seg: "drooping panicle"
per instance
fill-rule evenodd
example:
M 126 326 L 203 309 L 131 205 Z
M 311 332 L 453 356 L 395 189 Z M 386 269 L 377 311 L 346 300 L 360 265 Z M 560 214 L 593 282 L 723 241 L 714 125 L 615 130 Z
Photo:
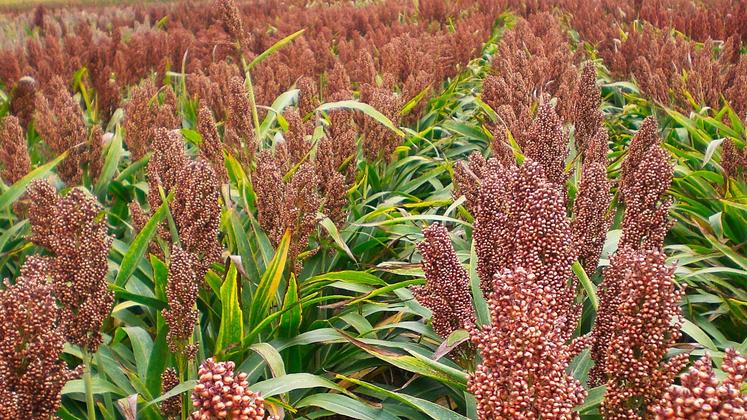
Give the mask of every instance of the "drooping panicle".
M 81 369 L 69 370 L 65 362 L 60 360 L 65 339 L 60 328 L 61 315 L 56 305 L 52 287 L 46 280 L 47 274 L 27 265 L 24 277 L 17 278 L 15 284 L 5 281 L 3 285 L 4 290 L 0 291 L 0 317 L 3 321 L 0 325 L 0 418 L 7 419 L 36 418 L 49 418 L 56 413 L 60 405 L 62 388 L 69 381 L 80 375 Z
M 586 155 L 583 163 L 581 179 L 576 197 L 573 206 L 573 221 L 571 227 L 574 245 L 578 257 L 587 273 L 591 274 L 596 270 L 606 237 L 607 232 L 612 222 L 612 214 L 609 209 L 613 196 L 611 192 L 612 183 L 607 176 L 606 156 L 607 148 L 607 131 L 600 128 L 595 135 L 586 143 Z
M 193 390 L 191 398 L 196 411 L 192 413 L 192 419 L 199 420 L 209 420 L 219 418 L 261 420 L 265 419 L 264 399 L 258 394 L 250 390 L 246 372 L 234 373 L 235 364 L 231 361 L 225 362 L 215 362 L 211 357 L 202 363 L 198 371 L 198 382 Z
M 555 293 L 548 287 L 541 286 L 533 274 L 520 268 L 496 274 L 489 298 L 491 324 L 478 329 L 470 328 L 470 339 L 482 356 L 482 362 L 469 377 L 468 388 L 475 396 L 477 403 L 477 414 L 480 419 L 507 418 L 538 418 L 567 419 L 578 418 L 578 414 L 572 409 L 585 400 L 586 392 L 580 383 L 566 371 L 573 356 L 572 347 L 567 344 L 570 334 L 563 326 L 562 317 L 548 308 L 558 307 Z
M 192 336 L 198 315 L 196 307 L 197 296 L 199 289 L 199 281 L 196 276 L 193 268 L 196 263 L 195 257 L 174 244 L 171 251 L 166 291 L 168 308 L 163 310 L 163 316 L 169 328 L 167 335 L 167 340 L 170 350 L 175 353 L 182 353 L 189 358 L 193 358 L 197 350 L 196 346 L 188 343 L 188 339 Z
M 45 272 L 51 280 L 55 296 L 61 307 L 61 326 L 67 340 L 92 352 L 96 351 L 102 340 L 100 332 L 103 321 L 109 316 L 114 298 L 108 287 L 106 276 L 108 268 L 108 254 L 113 239 L 107 234 L 106 219 L 100 219 L 102 208 L 95 199 L 81 189 L 74 189 L 64 196 L 59 196 L 53 187 L 45 181 L 33 181 L 27 191 L 30 199 L 29 219 L 32 227 L 32 242 L 49 250 L 52 256 L 30 256 L 27 264 Z
M 475 322 L 475 316 L 470 293 L 469 278 L 464 268 L 459 261 L 445 227 L 436 223 L 423 230 L 425 239 L 416 246 L 424 258 L 422 264 L 426 279 L 426 285 L 413 287 L 412 291 L 419 303 L 431 310 L 433 314 L 432 321 L 434 331 L 445 339 L 453 332 Z
M 57 171 L 61 179 L 69 185 L 76 185 L 80 180 L 82 173 L 81 165 L 85 155 L 84 150 L 87 137 L 87 131 L 80 106 L 70 94 L 66 85 L 61 78 L 55 77 L 43 94 L 37 94 L 34 118 L 35 127 L 45 142 L 56 156 L 69 150 L 69 154 L 57 167 Z
M 680 378 L 681 385 L 671 385 L 658 403 L 649 410 L 657 420 L 680 419 L 691 420 L 717 418 L 722 419 L 741 419 L 747 417 L 747 400 L 742 391 L 745 378 L 747 374 L 747 358 L 730 348 L 725 351 L 725 356 L 720 369 L 726 374 L 726 378 L 720 383 L 712 367 L 712 361 L 709 354 L 696 361 L 692 367 Z
M 587 149 L 587 143 L 596 135 L 600 128 L 603 120 L 603 115 L 599 108 L 601 104 L 601 93 L 596 84 L 596 71 L 593 62 L 588 62 L 584 65 L 579 82 L 576 86 L 573 103 L 574 142 L 578 153 L 585 154 Z
M 602 414 L 607 418 L 620 419 L 630 419 L 641 418 L 648 408 L 660 400 L 678 373 L 687 362 L 687 354 L 682 354 L 664 361 L 667 351 L 679 339 L 682 320 L 679 303 L 683 290 L 673 282 L 673 267 L 665 265 L 665 255 L 658 251 L 624 251 L 617 253 L 614 262 L 619 287 L 613 290 L 619 294 L 613 300 L 607 299 L 612 289 L 605 290 L 605 301 L 600 304 L 600 317 L 603 311 L 608 312 L 604 322 L 597 321 L 595 334 L 606 339 L 599 344 L 606 346 L 601 358 L 596 361 L 603 370 L 603 376 L 606 380 L 607 391 L 601 407 Z
M 16 182 L 29 172 L 31 168 L 31 163 L 24 132 L 15 116 L 7 116 L 2 119 L 0 130 L 0 165 L 2 169 L 1 175 L 4 182 L 10 185 Z

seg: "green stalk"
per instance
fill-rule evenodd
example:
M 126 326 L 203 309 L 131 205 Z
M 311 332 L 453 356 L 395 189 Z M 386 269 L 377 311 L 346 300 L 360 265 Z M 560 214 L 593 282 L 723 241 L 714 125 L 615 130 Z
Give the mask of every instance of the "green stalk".
M 94 397 L 93 394 L 93 388 L 92 373 L 91 371 L 93 359 L 85 348 L 83 352 L 84 372 L 83 376 L 86 399 L 87 411 L 89 420 L 95 420 L 96 418 Z
M 179 352 L 181 353 L 176 354 L 176 360 L 179 372 L 180 382 L 185 382 L 188 380 L 187 373 L 187 361 L 183 353 Z M 180 396 L 182 404 L 181 416 L 181 420 L 186 420 L 187 413 L 189 409 L 188 399 L 186 397 L 186 393 Z
M 249 70 L 246 73 L 246 86 L 248 91 L 250 102 L 251 107 L 253 124 L 255 128 L 255 136 L 257 140 L 261 144 L 262 139 L 260 137 L 260 125 L 256 103 L 251 76 Z

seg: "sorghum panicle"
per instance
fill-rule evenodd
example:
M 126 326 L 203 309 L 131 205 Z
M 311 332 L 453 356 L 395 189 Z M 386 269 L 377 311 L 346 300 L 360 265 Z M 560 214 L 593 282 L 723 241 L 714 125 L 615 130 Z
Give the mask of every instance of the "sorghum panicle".
M 571 330 L 575 328 L 579 308 L 574 305 L 575 284 L 571 282 L 571 264 L 575 258 L 570 225 L 566 215 L 563 193 L 558 185 L 545 179 L 540 165 L 527 159 L 521 167 L 508 169 L 498 166 L 482 180 L 475 217 L 474 234 L 475 247 L 478 258 L 477 269 L 483 293 L 489 295 L 493 276 L 505 269 L 522 268 L 533 273 L 542 286 L 555 290 L 558 307 L 551 309 L 564 314 L 565 326 Z
M 217 0 L 215 3 L 220 14 L 223 25 L 226 31 L 232 38 L 236 42 L 243 44 L 247 35 L 244 29 L 240 11 L 234 1 L 235 0 Z
M 363 117 L 362 131 L 365 137 L 363 144 L 363 150 L 367 159 L 374 161 L 383 157 L 386 162 L 390 162 L 392 158 L 392 154 L 400 143 L 399 137 L 388 128 L 369 117 Z M 399 114 L 402 104 L 401 99 L 388 89 L 367 86 L 362 87 L 361 93 L 361 101 L 372 106 L 392 121 L 397 127 L 399 122 Z
M 469 279 L 455 252 L 446 228 L 440 224 L 436 223 L 423 230 L 425 239 L 416 246 L 423 257 L 422 264 L 426 279 L 426 285 L 413 287 L 412 291 L 419 303 L 431 310 L 433 314 L 432 321 L 434 331 L 445 339 L 453 332 L 475 322 L 475 316 L 470 292 Z
M 160 411 L 167 419 L 174 419 L 180 416 L 182 408 L 182 403 L 180 394 L 167 399 L 160 403 Z M 176 370 L 173 368 L 168 368 L 161 374 L 162 386 L 162 395 L 170 391 L 180 383 Z
M 586 143 L 588 151 L 582 167 L 582 174 L 577 194 L 573 206 L 573 221 L 571 227 L 574 245 L 578 257 L 587 273 L 591 274 L 596 270 L 609 227 L 611 226 L 613 214 L 608 211 L 613 197 L 611 190 L 612 183 L 607 176 L 606 156 L 607 146 L 607 133 L 602 128 Z M 597 150 L 601 150 L 600 156 L 595 156 Z
M 222 246 L 219 240 L 219 230 L 221 209 L 219 184 L 213 169 L 207 161 L 199 159 L 187 164 L 181 171 L 177 182 L 174 200 L 170 204 L 179 236 L 185 250 L 193 254 L 196 260 L 195 270 L 198 282 L 202 282 L 210 264 L 221 260 Z
M 227 182 L 228 178 L 224 162 L 224 146 L 218 134 L 214 120 L 210 110 L 204 104 L 199 108 L 197 130 L 202 137 L 202 142 L 200 145 L 200 150 L 201 154 L 211 165 L 221 183 Z
M 17 117 L 21 126 L 25 128 L 32 120 L 35 109 L 35 101 L 38 84 L 34 79 L 28 76 L 24 76 L 17 82 L 12 92 L 12 97 L 10 107 L 11 113 Z
M 0 325 L 0 418 L 7 419 L 34 418 L 49 418 L 55 414 L 59 407 L 61 398 L 60 393 L 64 384 L 80 375 L 81 369 L 69 370 L 64 362 L 59 359 L 62 353 L 65 339 L 59 328 L 60 314 L 52 294 L 52 286 L 46 283 L 46 274 L 27 267 L 26 276 L 17 278 L 15 284 L 11 284 L 6 280 L 3 285 L 5 290 L 0 291 L 0 317 L 3 321 Z
M 259 154 L 257 158 L 257 167 L 252 176 L 253 183 L 257 197 L 258 221 L 275 247 L 279 244 L 286 230 L 291 230 L 291 242 L 288 259 L 293 262 L 295 272 L 299 273 L 302 265 L 298 257 L 306 248 L 309 242 L 309 238 L 316 226 L 316 214 L 320 208 L 321 200 L 318 189 L 319 179 L 313 163 L 306 162 L 299 166 L 288 181 L 284 181 L 285 173 L 280 170 L 285 164 L 278 160 L 278 156 L 269 150 Z
M 25 134 L 19 123 L 19 119 L 14 116 L 7 116 L 2 119 L 0 130 L 0 166 L 2 166 L 2 179 L 9 185 L 14 183 L 20 179 L 30 171 L 31 165 Z
M 622 272 L 620 278 L 623 282 L 617 290 L 616 307 L 605 301 L 599 311 L 609 311 L 608 322 L 596 325 L 594 329 L 601 329 L 605 336 L 606 351 L 600 364 L 604 369 L 607 391 L 600 411 L 606 418 L 617 419 L 641 418 L 648 408 L 660 400 L 678 373 L 687 363 L 688 355 L 681 354 L 663 362 L 668 350 L 679 340 L 682 320 L 679 302 L 684 290 L 673 282 L 674 268 L 666 265 L 664 254 L 658 251 L 623 251 L 614 262 Z
M 38 93 L 36 101 L 36 110 L 34 116 L 35 127 L 45 142 L 51 149 L 56 156 L 70 149 L 69 155 L 57 166 L 57 171 L 61 179 L 69 185 L 75 185 L 79 183 L 82 173 L 81 165 L 85 154 L 79 149 L 85 145 L 87 138 L 87 131 L 80 106 L 69 93 L 66 85 L 61 78 L 55 77 L 44 94 Z
M 673 175 L 673 167 L 669 160 L 669 154 L 658 144 L 659 138 L 656 132 L 656 124 L 653 118 L 649 117 L 631 142 L 628 151 L 628 156 L 622 166 L 620 192 L 625 205 L 622 227 L 622 234 L 618 247 L 636 249 L 660 249 L 671 224 L 668 218 L 668 212 L 673 200 L 665 198 L 665 194 L 671 183 Z
M 139 86 L 132 89 L 130 93 L 130 99 L 125 105 L 125 119 L 124 123 L 125 133 L 125 140 L 131 155 L 130 160 L 134 162 L 143 158 L 150 149 L 155 137 L 155 131 L 161 128 L 168 129 L 177 128 L 180 124 L 177 114 L 174 92 L 170 87 L 166 87 L 166 95 L 163 104 L 159 103 L 158 92 L 155 84 L 151 79 L 147 79 Z
M 209 420 L 223 418 L 234 420 L 263 420 L 265 416 L 264 398 L 249 389 L 246 373 L 234 374 L 235 363 L 231 362 L 215 362 L 211 357 L 202 363 L 198 371 L 198 381 L 192 393 L 192 400 L 196 411 L 192 413 L 192 418 L 196 420 Z
M 671 385 L 658 403 L 649 410 L 657 420 L 682 419 L 690 420 L 709 419 L 742 419 L 747 418 L 747 398 L 743 395 L 742 390 L 747 370 L 747 359 L 729 347 L 725 352 L 725 356 L 721 368 L 727 376 L 720 384 L 713 370 L 711 356 L 707 354 L 696 362 L 686 373 L 681 376 L 681 385 Z
M 296 85 L 299 90 L 299 96 L 298 105 L 301 115 L 305 116 L 313 112 L 320 104 L 319 93 L 316 80 L 308 76 L 303 76 L 297 81 Z
M 197 296 L 200 284 L 193 269 L 196 263 L 196 258 L 190 253 L 175 245 L 171 251 L 166 291 L 168 308 L 163 310 L 163 316 L 169 328 L 167 335 L 167 340 L 170 350 L 175 353 L 182 353 L 190 359 L 195 356 L 197 348 L 193 345 L 189 345 L 188 340 L 192 336 L 198 315 L 196 307 Z
M 599 130 L 601 126 L 603 118 L 603 113 L 599 110 L 601 103 L 601 93 L 596 84 L 596 71 L 593 62 L 588 62 L 584 65 L 579 82 L 576 87 L 573 104 L 574 140 L 577 152 L 582 154 L 586 154 L 587 144 L 591 139 Z
M 159 186 L 162 187 L 166 196 L 177 185 L 180 180 L 183 169 L 189 164 L 189 160 L 184 150 L 184 145 L 180 134 L 176 131 L 163 128 L 159 128 L 154 131 L 154 137 L 152 147 L 153 153 L 148 163 L 146 171 L 149 187 L 148 200 L 151 210 L 154 211 L 160 206 L 162 201 L 159 192 Z
M 494 277 L 492 291 L 489 295 L 489 305 L 492 323 L 479 329 L 470 328 L 470 339 L 482 356 L 483 361 L 469 377 L 468 388 L 475 396 L 477 403 L 477 414 L 480 419 L 514 418 L 572 419 L 580 417 L 572 409 L 585 400 L 586 392 L 581 384 L 566 371 L 573 355 L 571 346 L 567 345 L 570 334 L 563 326 L 563 314 L 551 310 L 559 305 L 555 292 L 549 286 L 541 286 L 535 275 L 520 268 L 513 270 L 507 269 Z
M 257 146 L 251 121 L 251 106 L 245 90 L 243 80 L 237 76 L 229 78 L 227 88 L 228 100 L 228 106 L 224 130 L 224 143 L 233 156 L 246 166 L 250 164 L 254 157 L 255 150 Z
M 745 176 L 747 165 L 747 147 L 745 147 L 740 150 L 734 143 L 732 139 L 727 138 L 722 145 L 721 159 L 720 163 L 725 178 L 731 177 L 736 179 L 740 174 Z
M 526 136 L 524 150 L 526 156 L 541 165 L 546 179 L 563 187 L 567 177 L 565 173 L 565 159 L 568 153 L 568 137 L 563 127 L 560 119 L 551 103 L 546 102 L 540 105 L 535 119 Z
M 49 250 L 53 256 L 33 256 L 28 259 L 30 265 L 46 269 L 52 283 L 55 296 L 61 307 L 61 325 L 67 340 L 92 352 L 96 351 L 102 340 L 100 332 L 103 321 L 109 316 L 114 300 L 113 293 L 109 290 L 106 275 L 108 268 L 108 254 L 113 238 L 107 234 L 106 219 L 100 220 L 102 208 L 94 198 L 80 189 L 74 189 L 63 197 L 59 196 L 53 187 L 45 181 L 38 180 L 31 183 L 27 190 L 30 201 L 29 218 L 32 228 L 32 242 Z

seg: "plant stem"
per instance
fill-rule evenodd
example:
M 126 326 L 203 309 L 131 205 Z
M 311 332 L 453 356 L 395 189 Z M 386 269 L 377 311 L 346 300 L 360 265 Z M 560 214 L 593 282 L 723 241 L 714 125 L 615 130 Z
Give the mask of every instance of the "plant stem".
M 83 353 L 84 371 L 83 376 L 88 416 L 88 420 L 95 420 L 96 418 L 94 397 L 93 394 L 92 365 L 93 360 L 92 355 L 84 348 Z
M 187 360 L 184 354 L 179 353 L 175 355 L 180 378 L 180 382 L 184 382 L 188 380 L 187 364 Z M 182 404 L 181 416 L 181 420 L 186 420 L 187 413 L 189 409 L 188 399 L 185 393 L 180 397 Z

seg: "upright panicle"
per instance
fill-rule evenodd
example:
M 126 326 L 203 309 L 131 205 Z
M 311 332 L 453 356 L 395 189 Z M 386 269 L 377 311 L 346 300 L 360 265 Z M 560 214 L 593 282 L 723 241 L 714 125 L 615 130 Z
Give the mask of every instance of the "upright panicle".
M 430 309 L 433 314 L 432 322 L 434 331 L 445 339 L 453 332 L 475 323 L 475 316 L 470 293 L 469 279 L 467 274 L 458 259 L 445 227 L 437 223 L 430 226 L 423 231 L 425 238 L 417 247 L 423 257 L 423 269 L 426 279 L 426 285 L 412 288 L 413 293 L 420 304 Z
M 204 361 L 200 366 L 198 372 L 198 381 L 192 392 L 192 401 L 196 410 L 191 417 L 196 420 L 209 420 L 217 418 L 246 419 L 255 420 L 265 420 L 264 399 L 258 394 L 250 390 L 246 372 L 234 373 L 235 364 L 231 362 L 216 362 L 211 358 Z M 266 420 L 272 420 L 272 415 Z
M 575 355 L 572 347 L 566 344 L 571 335 L 563 328 L 562 316 L 549 309 L 558 305 L 557 297 L 551 288 L 541 286 L 534 274 L 519 268 L 515 270 L 506 270 L 494 277 L 493 291 L 489 295 L 489 305 L 491 316 L 491 324 L 479 330 L 470 328 L 470 339 L 482 356 L 482 362 L 469 377 L 468 388 L 476 397 L 478 417 L 483 419 L 502 418 L 542 418 L 565 419 L 578 418 L 578 414 L 572 410 L 584 401 L 586 392 L 580 383 L 567 372 L 571 360 Z
M 618 304 L 616 308 L 604 308 L 615 312 L 611 322 L 597 324 L 608 340 L 606 351 L 600 361 L 606 378 L 607 393 L 600 409 L 606 418 L 621 419 L 641 418 L 647 409 L 661 399 L 678 373 L 687 364 L 688 354 L 682 354 L 665 361 L 664 357 L 680 336 L 680 330 L 682 321 L 679 303 L 683 290 L 672 281 L 673 267 L 665 266 L 665 256 L 659 251 L 629 252 L 619 253 L 614 261 L 620 277 L 619 287 L 616 291 L 620 295 L 614 299 Z M 610 301 L 606 299 L 605 304 L 609 305 Z
M 168 308 L 163 310 L 163 316 L 169 328 L 167 340 L 170 351 L 174 353 L 181 353 L 190 359 L 195 356 L 197 349 L 196 345 L 188 343 L 192 336 L 198 316 L 196 307 L 197 295 L 200 283 L 194 271 L 196 261 L 194 256 L 175 245 L 171 251 L 166 292 Z
M 65 338 L 60 328 L 61 314 L 56 306 L 52 285 L 47 283 L 47 273 L 32 265 L 26 267 L 24 276 L 17 278 L 15 284 L 5 281 L 3 285 L 4 290 L 0 291 L 0 317 L 3 321 L 0 325 L 0 418 L 7 419 L 36 418 L 49 418 L 57 412 L 61 401 L 61 390 L 66 383 L 80 375 L 81 369 L 69 370 L 61 358 Z
M 113 293 L 109 290 L 106 275 L 108 268 L 108 254 L 113 239 L 107 233 L 106 220 L 100 220 L 102 208 L 95 199 L 80 189 L 74 189 L 64 196 L 59 196 L 53 187 L 45 181 L 35 181 L 27 188 L 30 201 L 29 218 L 32 228 L 32 242 L 49 250 L 52 256 L 32 256 L 24 266 L 25 270 L 37 270 L 46 274 L 51 280 L 55 297 L 61 305 L 61 326 L 67 340 L 93 353 L 103 341 L 100 332 L 103 321 L 109 316 L 114 300 Z
M 593 62 L 587 62 L 584 66 L 574 94 L 573 103 L 574 140 L 577 152 L 581 154 L 585 154 L 589 143 L 599 130 L 603 119 L 603 115 L 599 108 L 601 104 L 601 93 L 596 83 L 596 71 Z
M 84 150 L 87 138 L 87 131 L 80 106 L 69 93 L 66 85 L 61 78 L 55 77 L 44 94 L 37 94 L 36 109 L 34 116 L 35 128 L 55 155 L 59 155 L 69 150 L 69 154 L 57 167 L 57 171 L 61 179 L 69 185 L 77 185 L 82 177 L 82 165 L 85 154 Z
M 8 116 L 3 118 L 0 124 L 0 165 L 3 169 L 0 173 L 4 182 L 10 185 L 16 182 L 29 172 L 31 168 L 31 163 L 24 132 L 19 123 L 18 117 Z
M 594 136 L 586 142 L 586 147 L 580 183 L 573 207 L 573 221 L 571 226 L 577 255 L 587 273 L 591 274 L 596 270 L 606 237 L 607 232 L 611 225 L 613 214 L 609 209 L 613 196 L 611 191 L 612 183 L 607 176 L 607 131 L 600 128 Z
M 658 403 L 650 408 L 650 412 L 657 420 L 680 419 L 693 420 L 710 418 L 727 419 L 741 419 L 747 417 L 747 398 L 742 394 L 743 386 L 747 372 L 747 358 L 729 347 L 725 352 L 721 370 L 726 374 L 726 378 L 720 382 L 713 369 L 711 356 L 707 354 L 698 360 L 694 364 L 680 379 L 680 385 L 671 385 Z

